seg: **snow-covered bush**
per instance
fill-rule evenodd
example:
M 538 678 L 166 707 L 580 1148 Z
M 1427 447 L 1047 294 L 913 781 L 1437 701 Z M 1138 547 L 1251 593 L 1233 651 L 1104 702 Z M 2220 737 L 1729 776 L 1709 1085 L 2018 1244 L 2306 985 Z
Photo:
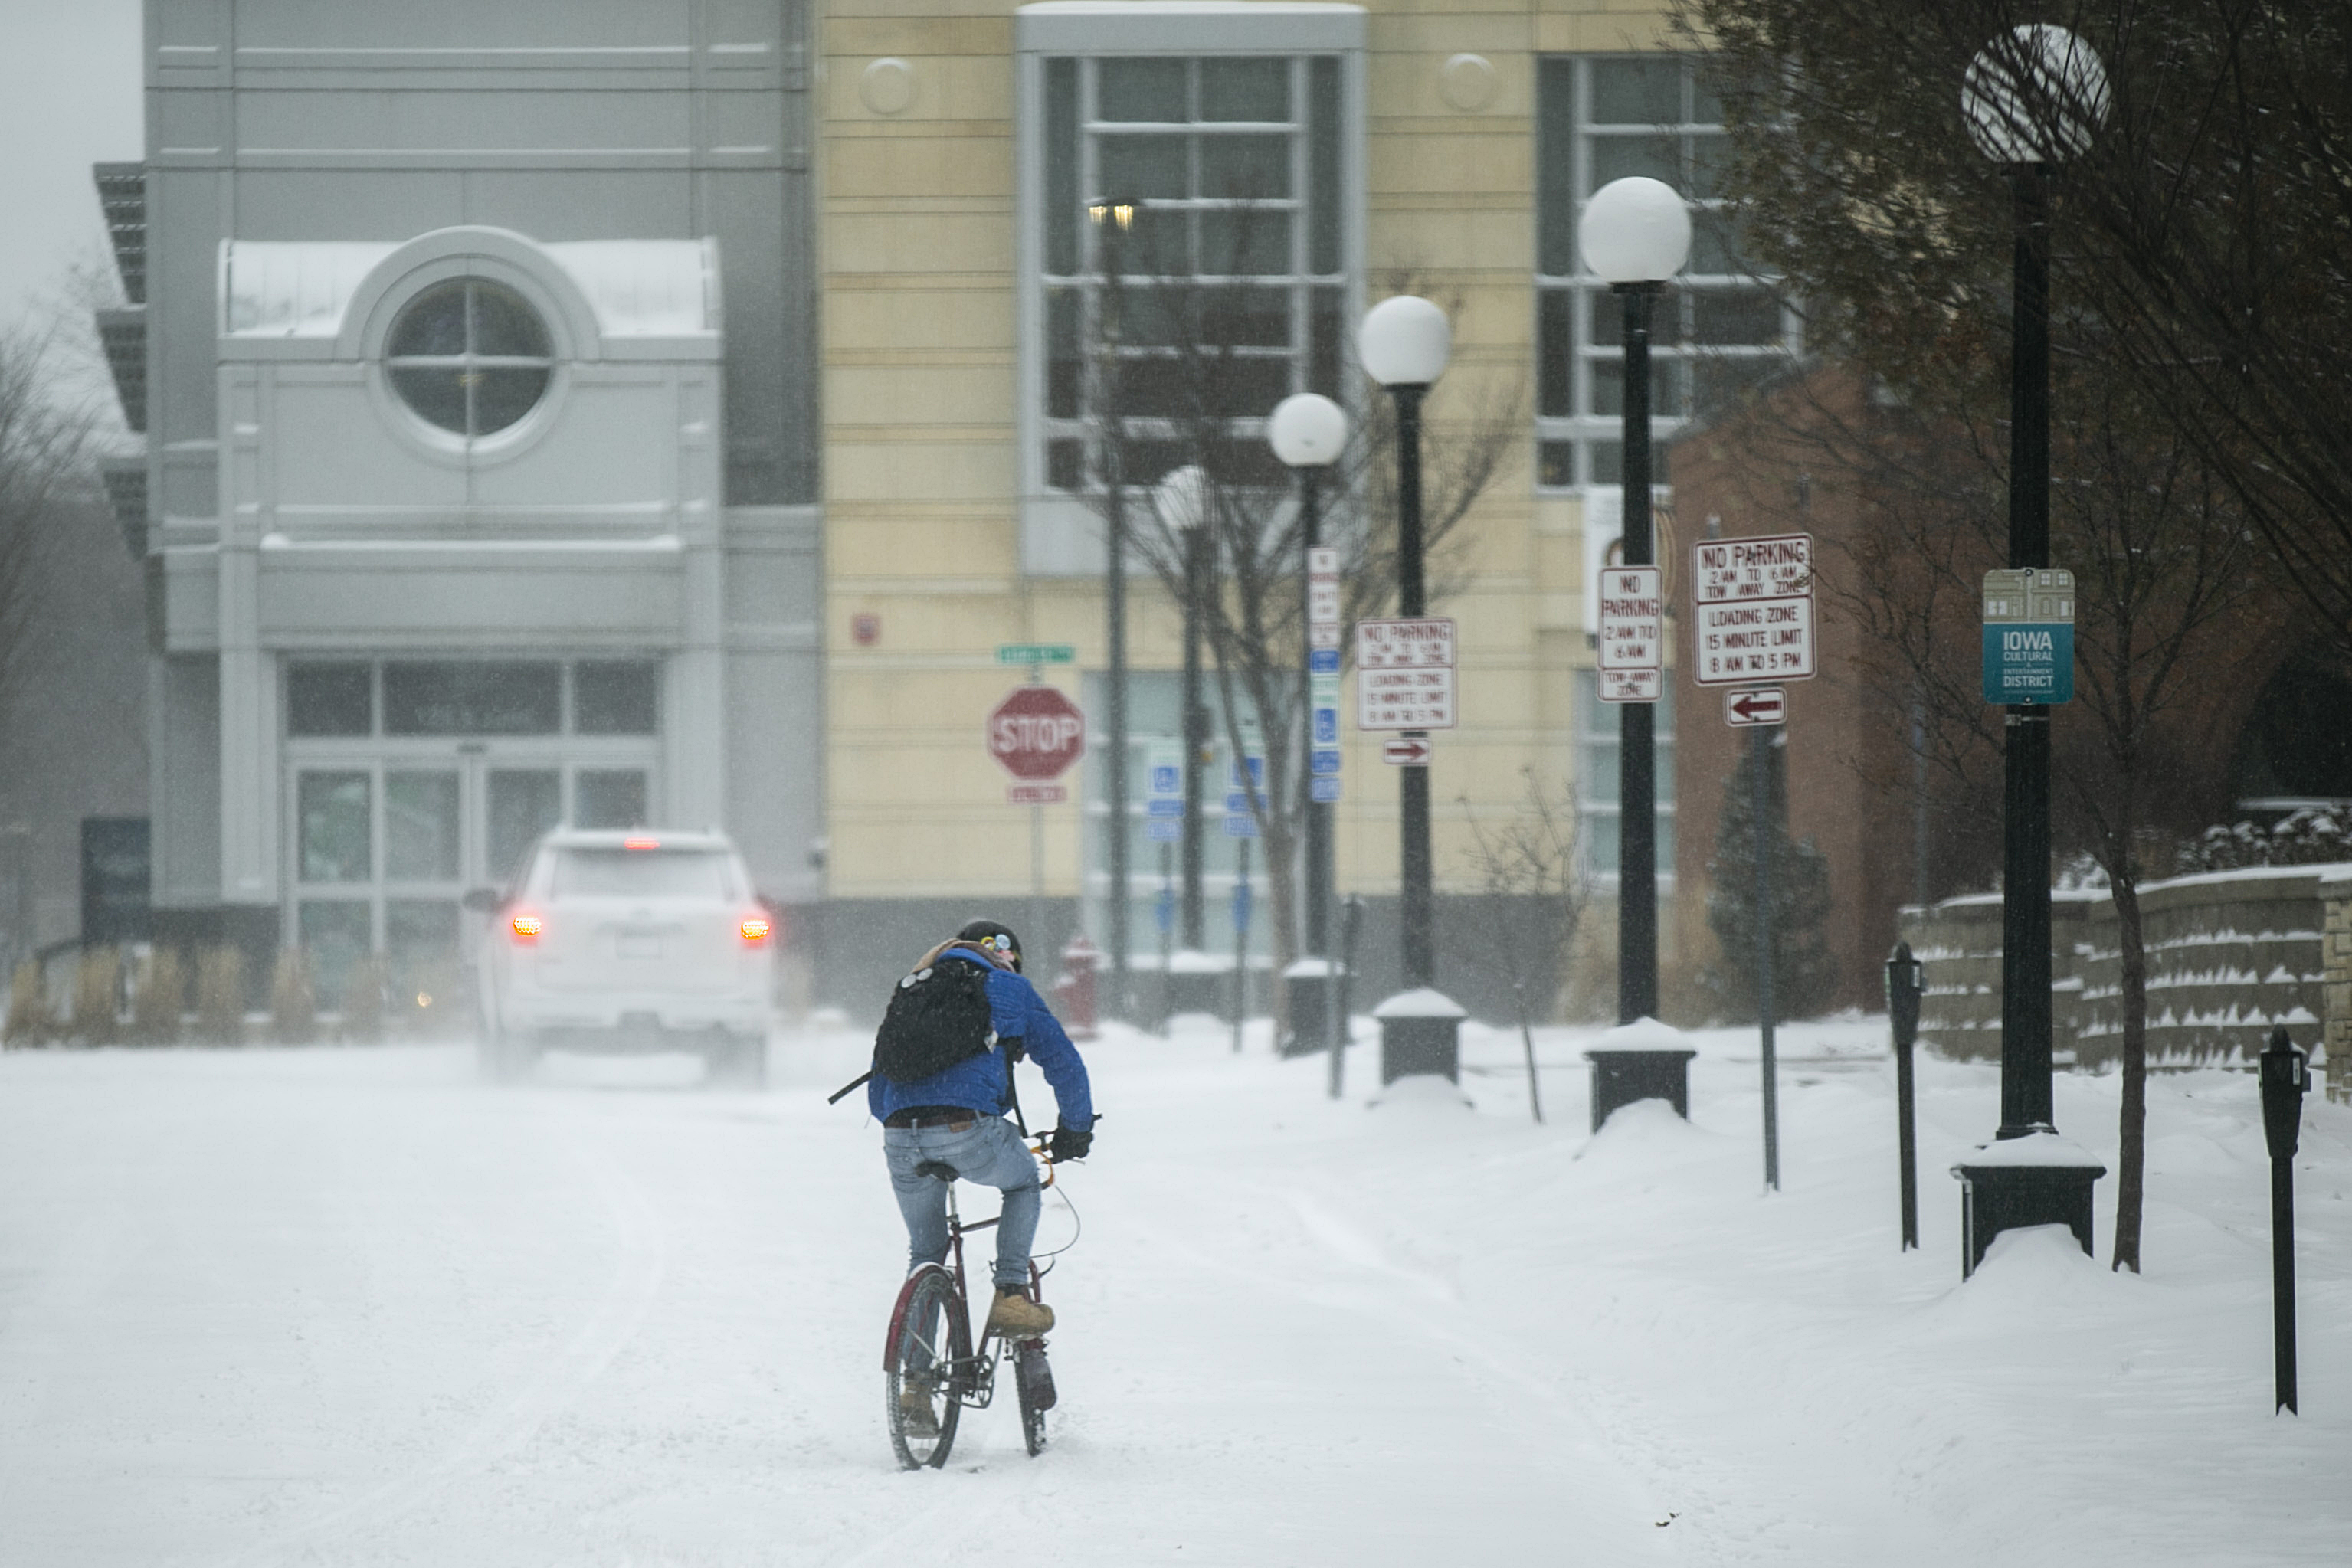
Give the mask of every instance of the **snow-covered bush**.
M 188 988 L 186 967 L 178 949 L 160 946 L 152 950 L 139 970 L 133 998 L 131 1036 L 137 1043 L 167 1046 L 177 1041 L 186 1004 Z
M 79 956 L 76 969 L 70 1030 L 71 1036 L 86 1046 L 98 1047 L 114 1043 L 118 1030 L 121 975 L 119 951 L 110 946 L 85 948 Z
M 2249 821 L 2210 827 L 2202 835 L 2180 844 L 2175 858 L 2176 875 L 2255 866 L 2324 863 L 2352 860 L 2352 823 L 2327 810 L 2308 808 L 2294 811 L 2269 827 Z
M 206 1043 L 220 1045 L 243 1044 L 244 988 L 242 952 L 231 945 L 207 948 L 200 959 L 197 980 L 197 1037 Z
M 271 1035 L 280 1044 L 305 1044 L 316 1038 L 316 1002 L 307 953 L 297 947 L 284 947 L 278 954 L 272 977 L 271 1004 Z
M 54 1020 L 48 1009 L 39 967 L 36 962 L 27 960 L 18 965 L 12 977 L 9 1003 L 5 1027 L 5 1041 L 11 1045 L 23 1046 L 43 1042 L 54 1034 Z

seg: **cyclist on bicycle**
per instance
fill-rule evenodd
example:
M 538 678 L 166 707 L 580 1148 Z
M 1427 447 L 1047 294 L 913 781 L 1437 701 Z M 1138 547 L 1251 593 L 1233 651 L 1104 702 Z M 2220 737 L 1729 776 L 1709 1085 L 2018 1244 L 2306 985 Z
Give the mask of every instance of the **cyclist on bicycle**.
M 1094 1120 L 1087 1068 L 1066 1034 L 1022 971 L 1021 943 L 1008 926 L 976 919 L 922 957 L 917 973 L 948 963 L 978 966 L 982 971 L 994 1039 L 993 1046 L 927 1078 L 899 1083 L 877 1073 L 868 1083 L 869 1109 L 884 1124 L 886 1161 L 909 1237 L 911 1267 L 944 1261 L 949 1245 L 945 1184 L 915 1171 L 927 1161 L 942 1163 L 971 1182 L 997 1186 L 1003 1196 L 993 1270 L 995 1292 L 986 1326 L 1010 1338 L 1044 1334 L 1055 1322 L 1051 1308 L 1027 1300 L 1030 1250 L 1039 1219 L 1042 1189 L 1034 1158 L 1004 1115 L 1010 1105 L 1013 1063 L 1023 1052 L 1034 1056 L 1055 1091 L 1060 1115 L 1047 1152 L 1055 1161 L 1082 1159 L 1089 1153 Z

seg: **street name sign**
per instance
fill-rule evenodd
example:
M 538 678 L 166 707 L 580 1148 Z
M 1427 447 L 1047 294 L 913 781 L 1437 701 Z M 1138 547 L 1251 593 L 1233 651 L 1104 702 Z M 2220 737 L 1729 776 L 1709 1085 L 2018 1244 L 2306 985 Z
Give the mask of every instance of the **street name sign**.
M 1075 648 L 1067 644 L 1018 643 L 997 645 L 995 652 L 996 662 L 1001 665 L 1038 664 L 1067 664 L 1075 662 Z
M 1358 727 L 1364 730 L 1427 730 L 1455 727 L 1455 622 L 1448 618 L 1365 620 L 1357 623 Z
M 1019 805 L 1056 805 L 1066 803 L 1069 798 L 1066 787 L 1057 783 L 1019 784 L 1008 786 L 1007 796 L 1009 803 Z
M 1786 694 L 1782 687 L 1770 686 L 1729 691 L 1725 694 L 1726 722 L 1733 727 L 1783 725 L 1786 721 Z
M 2069 702 L 2073 697 L 2074 585 L 2071 570 L 2051 567 L 1989 570 L 1984 579 L 1981 670 L 1983 701 L 2000 706 L 2042 706 Z
M 1604 703 L 1656 702 L 1660 698 L 1663 682 L 1664 619 L 1662 572 L 1656 566 L 1610 566 L 1601 571 L 1598 600 L 1598 695 Z
M 1694 547 L 1692 589 L 1694 613 L 1694 681 L 1700 685 L 1746 685 L 1769 680 L 1811 679 L 1815 674 L 1813 540 L 1807 534 L 1701 541 Z

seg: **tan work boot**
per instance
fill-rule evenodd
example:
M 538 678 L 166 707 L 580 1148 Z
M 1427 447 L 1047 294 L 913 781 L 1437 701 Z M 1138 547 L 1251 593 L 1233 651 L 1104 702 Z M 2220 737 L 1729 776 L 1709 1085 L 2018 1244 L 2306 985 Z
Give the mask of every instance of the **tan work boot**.
M 1043 1334 L 1053 1328 L 1055 1319 L 1052 1310 L 1042 1303 L 1031 1301 L 1020 1293 L 1000 1291 L 992 1302 L 986 1323 L 987 1330 L 1010 1339 L 1028 1338 Z
M 932 1407 L 929 1390 L 910 1385 L 901 1388 L 898 1398 L 902 1429 L 908 1437 L 925 1439 L 939 1436 L 939 1425 Z

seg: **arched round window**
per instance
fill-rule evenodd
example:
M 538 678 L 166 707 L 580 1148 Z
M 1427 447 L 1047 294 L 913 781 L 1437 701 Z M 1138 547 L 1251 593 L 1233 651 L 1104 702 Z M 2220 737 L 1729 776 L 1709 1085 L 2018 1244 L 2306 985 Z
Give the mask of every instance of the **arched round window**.
M 487 279 L 461 278 L 433 286 L 408 302 L 394 323 L 386 345 L 386 368 L 394 389 L 412 411 L 432 424 L 467 438 L 491 435 L 519 422 L 541 400 L 552 377 L 553 357 L 547 328 L 532 307 L 514 290 Z

